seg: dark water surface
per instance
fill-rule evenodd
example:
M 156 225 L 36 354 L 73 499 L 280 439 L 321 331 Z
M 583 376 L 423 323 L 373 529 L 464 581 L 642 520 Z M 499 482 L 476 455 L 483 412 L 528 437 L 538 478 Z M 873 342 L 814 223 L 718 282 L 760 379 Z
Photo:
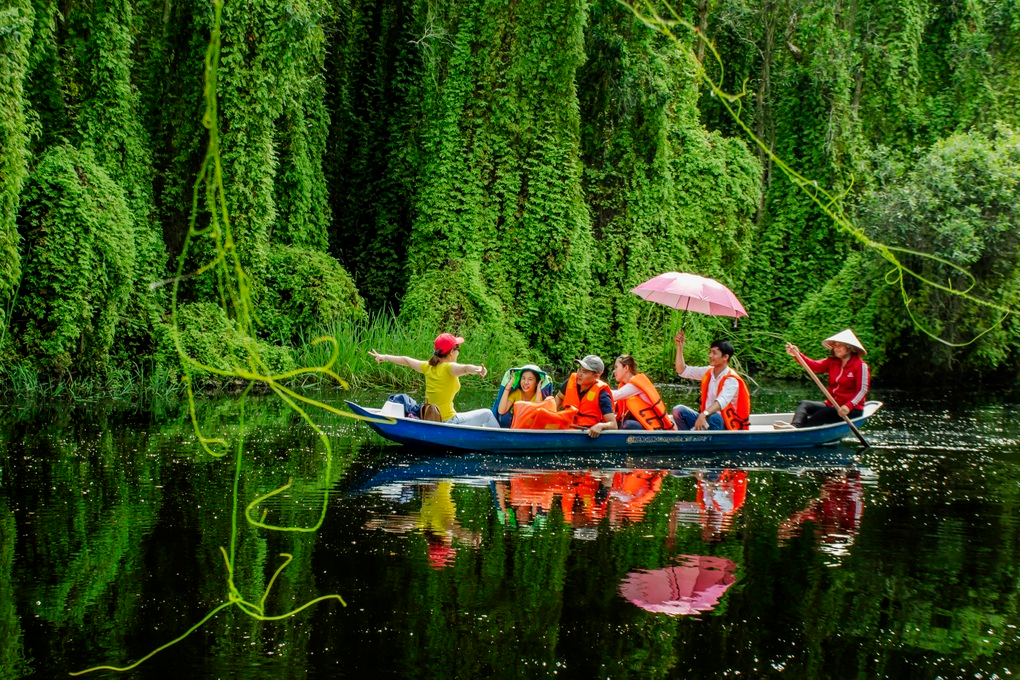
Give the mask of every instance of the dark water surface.
M 234 596 L 270 616 L 285 614 L 325 594 L 344 598 L 320 601 L 282 621 L 259 621 L 234 604 L 124 676 L 102 670 L 85 677 L 182 678 L 402 677 L 487 677 L 654 678 L 721 677 L 1004 678 L 1020 670 L 1020 531 L 1020 428 L 1016 396 L 918 392 L 873 393 L 888 404 L 864 431 L 874 447 L 861 453 L 850 439 L 844 445 L 792 454 L 760 453 L 634 458 L 592 455 L 518 457 L 432 455 L 383 442 L 360 423 L 317 413 L 335 448 L 329 469 L 324 448 L 296 414 L 274 399 L 249 400 L 237 488 L 237 534 L 231 533 L 239 416 L 236 399 L 201 400 L 198 418 L 207 437 L 226 437 L 234 445 L 223 459 L 202 453 L 184 405 L 7 405 L 0 419 L 0 678 L 59 677 L 97 665 L 125 666 L 180 636 L 231 597 L 224 553 L 234 552 Z M 790 410 L 799 398 L 815 398 L 803 388 L 759 388 L 754 410 Z M 270 531 L 245 521 L 245 507 L 255 501 L 249 516 L 266 524 L 310 528 L 326 513 L 318 531 Z M 667 399 L 692 401 L 692 390 L 675 390 Z M 260 503 L 256 499 L 291 482 L 287 490 Z M 358 399 L 377 406 L 382 396 L 361 394 Z

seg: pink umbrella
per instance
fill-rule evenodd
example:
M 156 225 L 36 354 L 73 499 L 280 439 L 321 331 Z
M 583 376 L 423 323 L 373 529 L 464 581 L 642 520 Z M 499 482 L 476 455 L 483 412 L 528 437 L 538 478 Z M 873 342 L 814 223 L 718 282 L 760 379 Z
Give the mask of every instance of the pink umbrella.
M 667 272 L 651 279 L 630 290 L 644 299 L 662 304 L 686 312 L 691 311 L 713 316 L 743 317 L 748 315 L 743 306 L 731 290 L 721 283 L 709 278 L 687 273 Z
M 625 577 L 619 588 L 621 595 L 634 604 L 650 612 L 663 613 L 674 616 L 681 615 L 693 615 L 712 610 L 718 603 L 721 597 L 735 580 L 736 563 L 724 558 L 689 555 L 680 555 L 681 563 L 676 566 L 656 570 L 632 572 Z

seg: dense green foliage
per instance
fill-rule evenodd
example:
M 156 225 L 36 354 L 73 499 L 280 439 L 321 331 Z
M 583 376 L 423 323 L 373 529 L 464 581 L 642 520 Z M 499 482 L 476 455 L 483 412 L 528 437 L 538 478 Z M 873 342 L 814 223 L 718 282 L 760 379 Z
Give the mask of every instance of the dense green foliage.
M 841 202 L 873 238 L 893 246 L 911 248 L 971 267 L 947 249 L 944 240 L 872 224 L 866 203 L 879 206 L 888 199 L 893 180 L 889 166 L 911 169 L 922 162 L 929 149 L 956 133 L 974 131 L 967 141 L 945 142 L 951 146 L 988 145 L 979 135 L 996 135 L 996 122 L 1017 123 L 1017 80 L 1009 76 L 1020 64 L 1020 5 L 1014 2 L 941 3 L 935 1 L 826 3 L 803 0 L 754 3 L 720 0 L 699 5 L 701 25 L 714 37 L 728 70 L 723 81 L 728 91 L 739 91 L 746 80 L 745 120 L 759 138 L 783 160 L 836 195 L 848 190 Z M 805 347 L 851 323 L 869 342 L 877 366 L 895 355 L 901 377 L 965 366 L 951 361 L 954 351 L 936 348 L 905 311 L 901 293 L 882 278 L 889 266 L 861 265 L 872 256 L 846 258 L 853 241 L 766 160 L 762 181 L 763 195 L 751 265 L 738 291 L 751 313 L 745 336 L 757 363 L 782 370 L 789 360 L 779 352 L 780 332 L 787 328 Z M 915 309 L 917 323 L 951 342 L 968 342 L 987 326 L 947 329 L 935 304 Z M 700 105 L 708 122 L 733 135 L 740 131 L 714 98 L 703 97 Z M 997 335 L 999 364 L 1006 359 L 1014 372 L 1018 366 L 1017 337 L 1009 328 Z M 996 187 L 969 205 L 990 215 L 996 208 L 980 204 L 995 191 L 1010 192 L 1009 172 L 989 175 L 983 183 Z M 985 255 L 1011 271 L 1015 252 L 989 249 Z M 992 281 L 975 290 L 980 297 L 1000 303 L 1005 299 Z M 928 217 L 942 219 L 941 207 L 931 206 L 931 213 L 909 224 L 924 225 Z M 916 282 L 907 282 L 908 295 L 923 294 Z M 913 260 L 907 266 L 930 268 L 930 261 Z M 937 296 L 952 306 L 975 306 Z M 887 214 L 911 215 L 914 206 Z M 988 315 L 974 311 L 986 323 Z
M 10 330 L 15 351 L 57 374 L 102 372 L 114 341 L 117 326 L 127 309 L 136 257 L 132 236 L 131 214 L 123 190 L 95 160 L 90 152 L 67 146 L 54 147 L 36 167 L 23 192 L 20 224 L 23 247 L 23 284 L 13 312 Z
M 0 327 L 6 331 L 9 321 L 9 309 L 20 279 L 20 257 L 16 219 L 21 190 L 26 176 L 27 164 L 27 127 L 25 118 L 24 81 L 29 62 L 29 46 L 32 34 L 33 12 L 29 0 L 7 4 L 6 9 L 0 10 Z M 4 333 L 0 331 L 0 353 L 2 353 Z
M 937 346 L 925 331 L 961 345 L 996 323 L 1002 314 L 906 279 L 902 292 L 879 263 L 793 184 L 720 105 L 697 75 L 701 65 L 730 92 L 746 90 L 739 113 L 763 146 L 838 197 L 839 206 L 877 241 L 934 255 L 973 270 L 976 297 L 1016 306 L 1016 255 L 1008 200 L 1015 195 L 1010 141 L 1019 122 L 1020 6 L 1015 1 L 848 3 L 713 0 L 675 5 L 682 15 L 714 40 L 726 70 L 720 74 L 700 39 L 676 25 L 678 44 L 650 30 L 615 0 L 544 2 L 316 0 L 295 5 L 255 0 L 224 5 L 218 84 L 223 183 L 237 250 L 248 275 L 261 339 L 286 349 L 324 329 L 394 312 L 406 328 L 467 333 L 499 345 L 501 356 L 562 366 L 581 353 L 633 353 L 654 376 L 667 374 L 677 315 L 629 295 L 629 289 L 663 270 L 693 271 L 731 285 L 752 315 L 738 325 L 693 319 L 692 352 L 717 333 L 732 336 L 744 365 L 781 373 L 792 368 L 779 349 L 784 338 L 809 346 L 850 324 L 866 339 L 876 368 L 892 358 L 902 374 L 1018 368 L 1018 329 L 1012 319 L 965 349 Z M 76 378 L 115 373 L 139 362 L 169 362 L 168 285 L 189 228 L 193 185 L 204 155 L 202 63 L 212 21 L 210 5 L 194 0 L 169 4 L 152 0 L 16 0 L 0 15 L 0 372 L 9 379 L 25 369 Z M 119 231 L 96 234 L 96 220 L 65 180 L 49 179 L 66 148 L 104 177 Z M 214 251 L 199 243 L 185 265 L 181 299 L 201 306 L 221 299 L 214 277 L 190 277 Z M 25 239 L 50 203 L 68 208 L 44 217 L 54 234 L 82 234 L 82 253 Z M 90 250 L 115 241 L 117 266 L 101 274 L 90 267 Z M 929 259 L 908 257 L 905 265 L 942 280 L 950 275 Z M 917 206 L 893 187 L 924 184 L 933 201 Z M 32 329 L 43 318 L 62 329 L 60 339 Z M 955 197 L 950 184 L 975 182 L 971 196 Z M 65 319 L 49 318 L 55 308 L 79 310 Z M 230 364 L 228 342 L 212 363 Z M 51 286 L 56 271 L 76 285 Z M 199 196 L 198 228 L 209 220 Z M 103 322 L 82 322 L 88 308 Z M 904 204 L 913 221 L 895 218 Z

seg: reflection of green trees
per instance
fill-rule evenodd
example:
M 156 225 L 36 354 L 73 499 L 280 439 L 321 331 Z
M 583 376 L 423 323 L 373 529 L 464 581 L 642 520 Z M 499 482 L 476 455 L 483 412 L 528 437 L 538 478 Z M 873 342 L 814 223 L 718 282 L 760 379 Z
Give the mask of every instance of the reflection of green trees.
M 229 545 L 231 467 L 195 454 L 186 404 L 173 407 L 164 404 L 155 416 L 101 404 L 75 409 L 51 408 L 9 413 L 0 427 L 11 434 L 0 451 L 4 475 L 0 511 L 10 498 L 19 512 L 16 532 L 13 513 L 0 512 L 0 626 L 7 670 L 23 662 L 18 617 L 37 616 L 52 649 L 34 649 L 33 654 L 64 671 L 77 669 L 92 661 L 131 660 L 186 630 L 208 612 L 208 603 L 225 600 L 225 567 L 219 547 Z M 317 520 L 324 494 L 343 474 L 359 442 L 345 446 L 328 479 L 323 474 L 323 453 L 316 437 L 293 411 L 276 401 L 262 404 L 248 420 L 250 445 L 238 488 L 241 505 L 293 479 L 292 488 L 263 507 L 269 521 L 303 527 Z M 279 576 L 266 604 L 268 611 L 289 611 L 315 596 L 315 581 L 309 567 L 316 540 L 314 535 L 278 535 L 250 529 L 241 519 L 234 581 L 247 599 L 257 601 L 282 561 L 281 552 L 292 554 L 295 562 Z M 297 654 L 300 665 L 309 634 L 301 627 L 268 625 L 231 612 L 210 627 L 221 635 L 198 661 L 166 651 L 157 662 L 171 667 L 208 665 L 216 675 L 229 676 L 238 663 L 261 664 L 269 651 Z M 199 421 L 232 427 L 230 410 L 221 402 L 200 402 Z M 21 536 L 14 563 L 15 533 Z M 147 629 L 148 621 L 157 621 L 156 630 Z
M 28 675 L 32 672 L 29 662 L 25 657 L 21 626 L 15 605 L 15 585 L 13 580 L 14 550 L 17 532 L 14 516 L 0 496 L 0 679 L 9 680 Z M 0 487 L 4 482 L 0 476 Z
M 17 596 L 57 635 L 69 637 L 81 630 L 90 615 L 100 611 L 110 623 L 99 628 L 95 638 L 104 653 L 121 653 L 125 636 L 140 603 L 135 595 L 138 576 L 143 571 L 139 546 L 162 505 L 159 467 L 147 452 L 149 437 L 126 428 L 115 440 L 108 426 L 108 410 L 95 408 L 86 419 L 80 411 L 54 410 L 18 424 L 6 448 L 11 461 L 11 492 L 22 516 L 20 531 L 24 543 L 18 550 L 23 564 L 16 565 Z
M 594 540 L 581 540 L 556 508 L 542 522 L 515 529 L 498 522 L 490 487 L 457 483 L 453 490 L 459 527 L 482 538 L 476 550 L 454 537 L 458 555 L 450 568 L 434 570 L 422 535 L 365 531 L 356 511 L 387 513 L 393 509 L 381 499 L 338 495 L 323 531 L 310 536 L 258 531 L 240 523 L 236 583 L 248 598 L 264 589 L 285 552 L 294 555 L 265 602 L 268 611 L 287 611 L 325 590 L 357 599 L 348 610 L 325 604 L 278 625 L 261 622 L 228 608 L 176 649 L 161 653 L 141 672 L 186 677 L 237 677 L 240 669 L 267 678 L 338 668 L 405 676 L 510 677 L 665 677 L 782 674 L 789 677 L 972 676 L 1015 666 L 1018 588 L 1015 462 L 963 454 L 941 457 L 878 449 L 862 462 L 879 472 L 877 481 L 865 481 L 865 511 L 852 547 L 839 559 L 823 551 L 810 522 L 781 546 L 776 536 L 781 523 L 819 497 L 825 474 L 749 470 L 748 498 L 721 541 L 706 544 L 696 523 L 670 526 L 670 510 L 677 501 L 694 501 L 697 481 L 689 476 L 668 477 L 640 523 L 598 527 Z M 36 672 L 47 676 L 102 661 L 130 661 L 183 632 L 224 598 L 224 563 L 218 549 L 229 542 L 231 466 L 196 454 L 186 408 L 165 404 L 143 413 L 101 404 L 82 409 L 11 410 L 0 417 L 0 644 L 5 679 Z M 272 523 L 300 526 L 316 515 L 322 492 L 336 485 L 354 454 L 375 453 L 362 438 L 346 439 L 349 425 L 324 415 L 323 427 L 342 438 L 332 477 L 322 476 L 322 449 L 301 421 L 277 401 L 253 401 L 239 492 L 242 505 L 293 478 L 291 490 L 263 504 Z M 666 567 L 677 554 L 716 555 L 738 563 L 738 579 L 713 612 L 695 618 L 671 618 L 641 610 L 618 595 L 619 582 L 630 570 Z M 232 411 L 221 401 L 201 400 L 198 415 L 203 428 L 230 431 Z

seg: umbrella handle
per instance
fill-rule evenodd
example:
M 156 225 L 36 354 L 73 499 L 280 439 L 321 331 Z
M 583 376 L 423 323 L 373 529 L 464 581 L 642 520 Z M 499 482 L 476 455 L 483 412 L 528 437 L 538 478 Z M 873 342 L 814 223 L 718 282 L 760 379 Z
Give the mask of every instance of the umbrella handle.
M 799 354 L 795 357 L 797 362 L 801 365 L 821 390 L 826 397 L 839 412 L 837 403 L 828 390 L 823 384 Z M 870 444 L 865 439 L 857 427 L 852 422 L 847 415 L 840 413 L 841 418 L 845 421 L 855 435 L 866 448 L 870 448 Z

